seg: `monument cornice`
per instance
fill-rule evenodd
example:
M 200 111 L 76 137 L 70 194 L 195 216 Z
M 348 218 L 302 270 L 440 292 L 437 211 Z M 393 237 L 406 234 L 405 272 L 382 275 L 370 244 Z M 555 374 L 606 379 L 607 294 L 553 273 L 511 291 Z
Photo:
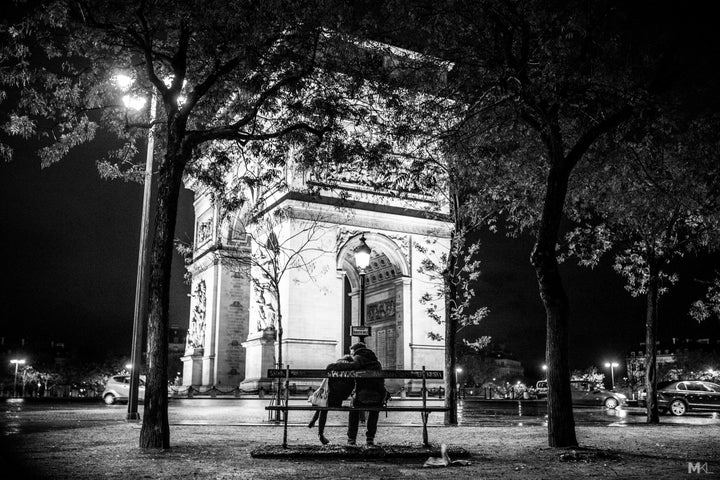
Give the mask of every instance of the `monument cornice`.
M 442 213 L 389 205 L 376 204 L 368 202 L 291 191 L 282 196 L 264 211 L 268 212 L 279 207 L 290 207 L 293 218 L 332 223 L 338 223 L 342 225 L 424 235 L 432 234 L 441 237 L 449 238 L 452 224 L 449 215 Z

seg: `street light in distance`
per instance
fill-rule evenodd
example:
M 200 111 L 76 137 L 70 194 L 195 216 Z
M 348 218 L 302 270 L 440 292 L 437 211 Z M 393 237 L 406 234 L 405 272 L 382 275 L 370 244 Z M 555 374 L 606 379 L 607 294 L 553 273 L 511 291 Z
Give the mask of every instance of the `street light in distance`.
M 17 398 L 17 385 L 18 369 L 19 365 L 23 365 L 27 362 L 26 361 L 25 359 L 12 359 L 11 358 L 10 363 L 15 365 L 14 381 L 14 385 L 13 396 Z
M 618 367 L 620 365 L 616 362 L 606 362 L 605 365 L 606 368 L 610 368 L 611 370 L 611 390 L 614 390 L 614 368 Z
M 460 376 L 463 371 L 462 367 L 457 366 L 455 370 L 456 374 L 456 382 L 457 386 L 456 390 L 458 397 L 462 397 L 461 393 L 461 389 Z

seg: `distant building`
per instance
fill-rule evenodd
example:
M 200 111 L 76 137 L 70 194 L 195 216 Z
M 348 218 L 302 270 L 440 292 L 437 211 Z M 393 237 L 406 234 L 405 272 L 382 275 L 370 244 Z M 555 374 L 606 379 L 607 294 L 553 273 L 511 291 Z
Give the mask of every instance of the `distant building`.
M 19 386 L 24 384 L 27 379 L 24 374 L 28 371 L 32 372 L 34 368 L 41 367 L 45 372 L 61 370 L 68 361 L 70 354 L 64 343 L 55 341 L 37 341 L 33 339 L 23 338 L 0 337 L 0 362 L 6 366 L 0 378 L 0 396 L 13 396 L 16 384 L 15 371 L 10 360 L 24 360 L 24 364 L 18 364 L 18 389 L 31 396 L 44 394 L 46 385 L 28 381 L 26 390 Z
M 12 359 L 24 359 L 28 365 L 37 364 L 60 366 L 65 365 L 69 356 L 69 353 L 64 343 L 55 341 L 37 341 L 33 339 L 23 338 L 0 337 L 0 358 L 6 365 Z
M 687 339 L 673 338 L 669 341 L 656 343 L 657 347 L 656 363 L 658 374 L 658 380 L 667 380 L 689 376 L 698 376 L 711 370 L 716 371 L 720 365 L 716 365 L 720 360 L 720 340 L 707 338 L 699 339 Z M 645 343 L 641 342 L 638 349 L 629 352 L 626 358 L 626 362 L 629 382 L 634 386 L 644 386 L 645 364 Z
M 496 383 L 509 382 L 514 383 L 519 380 L 524 380 L 524 367 L 514 354 L 501 348 L 494 348 L 489 351 L 476 354 L 464 355 L 458 361 L 458 365 L 462 370 L 459 380 L 461 384 L 471 384 L 482 385 L 492 383 Z

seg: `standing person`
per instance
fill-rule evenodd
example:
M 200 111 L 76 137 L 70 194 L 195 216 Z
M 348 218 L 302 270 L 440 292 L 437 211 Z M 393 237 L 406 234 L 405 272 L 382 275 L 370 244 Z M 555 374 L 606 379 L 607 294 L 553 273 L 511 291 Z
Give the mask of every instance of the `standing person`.
M 355 386 L 354 379 L 332 378 L 328 378 L 328 407 L 340 407 L 343 401 L 349 397 Z M 324 435 L 324 431 L 328 414 L 328 410 L 316 410 L 313 417 L 309 423 L 307 428 L 313 428 L 316 421 L 319 420 L 318 427 L 318 433 L 320 442 L 325 445 L 330 442 Z M 350 355 L 346 355 L 333 363 L 328 365 L 325 370 L 348 370 L 353 369 L 352 363 L 354 358 Z
M 382 406 L 385 400 L 386 392 L 383 378 L 357 378 L 355 384 L 355 396 L 354 407 L 371 406 L 375 407 Z M 350 352 L 353 358 L 353 370 L 382 370 L 382 366 L 375 354 L 362 341 L 351 346 Z M 349 445 L 355 445 L 358 431 L 360 416 L 360 411 L 356 410 L 349 412 L 348 428 L 347 432 Z M 379 411 L 369 411 L 367 419 L 366 444 L 373 447 L 379 417 Z

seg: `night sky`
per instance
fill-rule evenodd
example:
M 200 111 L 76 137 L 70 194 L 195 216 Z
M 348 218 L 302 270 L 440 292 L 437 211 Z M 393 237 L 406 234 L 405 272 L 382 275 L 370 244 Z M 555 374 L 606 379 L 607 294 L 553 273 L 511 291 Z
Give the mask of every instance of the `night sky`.
M 0 336 L 11 338 L 23 337 L 33 341 L 61 341 L 85 357 L 100 358 L 105 355 L 129 355 L 132 327 L 142 200 L 142 184 L 100 179 L 94 162 L 102 155 L 103 141 L 81 147 L 69 158 L 44 169 L 30 150 L 17 150 L 15 161 L 0 164 L 0 222 L 3 226 L 0 245 L 5 255 L 5 272 L 1 299 L 3 320 Z M 189 312 L 188 286 L 183 283 L 183 264 L 177 255 L 173 267 L 172 299 L 170 313 L 171 323 L 187 327 Z M 193 226 L 192 193 L 186 190 L 181 196 L 181 206 L 176 237 L 190 242 Z
M 545 330 L 545 314 L 539 296 L 534 270 L 528 262 L 533 242 L 531 238 L 508 239 L 498 234 L 489 234 L 482 237 L 483 253 L 480 284 L 475 291 L 491 309 L 491 315 L 471 332 L 471 336 L 489 335 L 521 359 L 528 376 L 539 376 L 544 362 Z M 638 350 L 645 337 L 645 297 L 634 298 L 624 289 L 622 279 L 612 270 L 609 257 L 595 269 L 580 268 L 570 261 L 561 265 L 564 285 L 570 302 L 570 341 L 569 356 L 571 369 L 584 369 L 591 366 L 601 367 L 607 360 L 621 361 L 630 350 Z M 686 258 L 680 270 L 681 280 L 677 287 L 661 298 L 659 314 L 659 337 L 663 342 L 673 339 L 720 338 L 720 322 L 715 318 L 700 324 L 687 315 L 689 303 L 700 298 L 706 288 L 695 282 L 696 278 L 709 278 L 714 269 L 720 268 L 717 256 L 699 258 Z
M 42 170 L 37 159 L 27 150 L 18 150 L 14 162 L 0 164 L 0 236 L 5 268 L 1 300 L 2 324 L 0 335 L 12 339 L 22 337 L 36 341 L 62 341 L 87 358 L 100 358 L 106 354 L 129 356 L 142 196 L 142 185 L 100 179 L 94 164 L 104 145 L 100 140 L 93 146 L 82 147 L 68 159 Z M 529 376 L 538 375 L 544 358 L 545 322 L 533 271 L 528 261 L 532 242 L 530 238 L 508 239 L 498 233 L 482 237 L 482 277 L 476 291 L 482 304 L 490 307 L 492 314 L 480 326 L 467 329 L 465 336 L 489 335 L 523 361 Z M 644 339 L 644 306 L 642 300 L 632 298 L 622 287 L 621 279 L 606 264 L 595 270 L 581 269 L 568 264 L 563 266 L 565 284 L 571 303 L 571 331 L 570 354 L 571 368 L 583 368 L 613 359 L 619 360 Z M 689 289 L 686 281 L 676 292 L 662 298 L 660 336 L 686 338 L 719 337 L 720 328 L 715 318 L 699 326 L 686 315 L 688 302 L 700 295 L 700 288 Z M 171 323 L 187 327 L 189 307 L 188 288 L 182 278 L 184 267 L 177 255 L 173 267 Z M 186 190 L 182 193 L 176 237 L 190 242 L 193 226 L 192 193 Z M 718 266 L 716 259 L 689 260 L 688 269 L 699 269 L 705 275 Z

